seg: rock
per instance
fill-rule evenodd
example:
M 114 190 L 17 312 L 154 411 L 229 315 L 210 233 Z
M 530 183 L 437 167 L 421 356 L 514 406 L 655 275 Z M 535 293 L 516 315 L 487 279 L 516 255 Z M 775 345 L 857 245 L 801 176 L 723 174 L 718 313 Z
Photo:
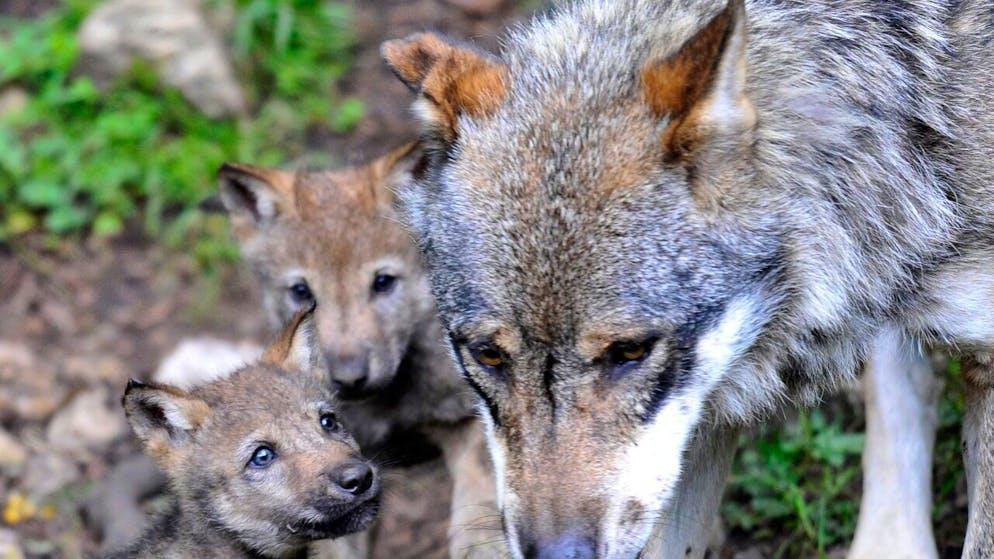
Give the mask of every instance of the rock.
M 0 117 L 2 117 L 22 111 L 27 107 L 29 99 L 27 93 L 23 88 L 17 87 L 9 87 L 0 92 Z
M 153 378 L 157 382 L 184 389 L 188 389 L 220 378 L 257 359 L 262 352 L 262 348 L 246 342 L 236 343 L 208 337 L 186 338 L 162 361 Z
M 446 0 L 447 3 L 456 7 L 474 16 L 482 16 L 491 14 L 496 12 L 504 6 L 506 0 Z
M 0 392 L 0 421 L 42 421 L 51 415 L 64 396 L 66 389 L 54 382 L 55 374 L 51 369 L 37 360 L 27 345 L 19 343 L 0 340 L 0 386 L 4 387 Z
M 13 530 L 4 528 L 0 528 L 0 559 L 24 559 L 25 555 L 20 545 L 18 534 Z
M 25 465 L 23 477 L 20 484 L 21 490 L 30 495 L 33 500 L 40 501 L 62 490 L 78 481 L 81 477 L 80 470 L 74 460 L 53 451 L 34 454 Z
M 74 453 L 84 450 L 98 448 L 105 446 L 124 433 L 126 429 L 123 411 L 116 405 L 112 407 L 107 403 L 109 399 L 105 389 L 93 389 L 76 395 L 65 408 L 59 411 L 48 425 L 46 437 L 48 441 L 56 450 Z
M 0 428 L 0 468 L 14 466 L 19 466 L 28 460 L 28 450 L 20 442 L 4 429 Z
M 211 117 L 237 116 L 246 112 L 246 101 L 219 39 L 212 30 L 194 0 L 109 0 L 91 13 L 84 21 L 79 32 L 81 55 L 80 70 L 101 87 L 106 87 L 117 77 L 131 68 L 136 60 L 147 61 L 156 67 L 163 82 L 180 90 L 188 100 L 200 110 Z

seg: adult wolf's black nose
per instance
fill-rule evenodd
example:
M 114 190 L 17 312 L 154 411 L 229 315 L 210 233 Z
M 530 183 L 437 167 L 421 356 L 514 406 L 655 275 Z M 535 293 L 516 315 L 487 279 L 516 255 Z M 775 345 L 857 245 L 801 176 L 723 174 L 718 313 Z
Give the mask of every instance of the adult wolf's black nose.
M 347 493 L 357 496 L 362 495 L 372 487 L 374 480 L 374 473 L 371 467 L 364 463 L 360 462 L 356 462 L 338 468 L 331 473 L 331 477 L 334 484 Z
M 530 545 L 525 552 L 526 559 L 593 559 L 597 556 L 594 541 L 579 534 L 566 534 L 555 539 Z

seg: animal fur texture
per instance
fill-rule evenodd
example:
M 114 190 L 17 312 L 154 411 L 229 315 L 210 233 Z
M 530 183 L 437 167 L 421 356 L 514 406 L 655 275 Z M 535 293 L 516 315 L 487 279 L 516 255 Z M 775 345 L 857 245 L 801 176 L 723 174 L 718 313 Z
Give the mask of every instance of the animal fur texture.
M 408 144 L 365 165 L 328 171 L 287 171 L 229 164 L 220 170 L 220 191 L 244 258 L 257 275 L 271 319 L 277 323 L 315 301 L 318 337 L 340 400 L 340 414 L 365 450 L 389 457 L 404 453 L 396 444 L 416 434 L 440 448 L 454 484 L 449 534 L 450 555 L 456 559 L 504 557 L 507 552 L 499 536 L 492 474 L 480 425 L 475 419 L 474 397 L 449 358 L 419 252 L 397 215 L 395 189 L 416 174 L 424 157 L 418 144 Z
M 296 314 L 279 337 L 257 361 L 228 375 L 187 390 L 159 384 L 129 383 L 123 402 L 128 419 L 144 450 L 164 470 L 176 502 L 137 543 L 108 557 L 182 557 L 275 558 L 306 557 L 309 543 L 345 535 L 367 528 L 376 516 L 381 488 L 375 467 L 363 458 L 355 441 L 335 417 L 335 399 L 328 387 L 327 373 L 316 346 L 311 309 Z
M 457 362 L 480 397 L 497 472 L 500 503 L 514 556 L 626 558 L 640 554 L 657 524 L 669 516 L 687 458 L 713 432 L 763 419 L 791 405 L 806 404 L 854 380 L 878 332 L 893 329 L 913 346 L 922 340 L 966 357 L 971 395 L 965 435 L 972 507 L 964 557 L 994 557 L 993 406 L 990 348 L 994 347 L 994 318 L 987 310 L 994 297 L 994 184 L 992 108 L 994 5 L 977 0 L 837 1 L 761 0 L 706 1 L 590 0 L 568 4 L 511 32 L 498 57 L 429 33 L 386 43 L 382 53 L 399 78 L 419 94 L 415 106 L 432 151 L 425 178 L 405 192 L 406 214 L 425 257 L 437 304 Z

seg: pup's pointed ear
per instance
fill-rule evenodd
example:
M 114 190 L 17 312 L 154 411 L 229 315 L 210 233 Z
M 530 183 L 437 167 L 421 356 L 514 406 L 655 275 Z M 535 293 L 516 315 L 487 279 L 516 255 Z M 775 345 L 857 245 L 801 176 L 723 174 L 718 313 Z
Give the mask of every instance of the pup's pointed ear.
M 262 168 L 236 163 L 226 163 L 218 170 L 219 190 L 222 203 L 231 216 L 236 234 L 240 237 L 251 230 L 267 226 L 281 214 L 293 215 L 296 211 L 295 188 L 295 174 L 279 169 Z
M 261 360 L 291 372 L 301 372 L 312 374 L 320 380 L 324 381 L 328 375 L 320 352 L 314 318 L 316 303 L 312 303 L 310 307 L 295 314 L 284 327 L 276 339 L 264 352 Z
M 457 125 L 459 116 L 464 114 L 476 117 L 486 116 L 496 111 L 505 99 L 511 82 L 508 67 L 489 54 L 467 46 L 457 45 L 434 33 L 418 33 L 403 39 L 387 41 L 381 47 L 381 54 L 390 68 L 407 86 L 420 95 L 415 105 L 416 114 L 445 142 L 451 142 L 458 134 Z
M 427 164 L 425 152 L 420 142 L 412 142 L 399 148 L 376 160 L 373 164 L 373 170 L 376 177 L 376 197 L 379 202 L 389 204 L 396 202 L 398 194 L 411 180 L 421 178 L 425 171 Z
M 177 388 L 151 383 L 147 384 L 131 379 L 127 386 L 122 401 L 125 412 L 132 429 L 150 456 L 161 463 L 168 463 L 171 456 L 189 441 L 191 434 L 199 428 L 208 417 L 210 410 L 206 403 Z
M 673 160 L 693 155 L 698 147 L 709 141 L 751 130 L 755 122 L 754 108 L 745 91 L 746 79 L 745 49 L 746 45 L 746 19 L 743 0 L 730 0 L 726 8 L 716 16 L 675 52 L 667 57 L 651 60 L 644 66 L 642 73 L 642 87 L 645 98 L 656 115 L 662 118 L 669 117 L 669 124 L 663 136 L 663 146 L 667 156 Z

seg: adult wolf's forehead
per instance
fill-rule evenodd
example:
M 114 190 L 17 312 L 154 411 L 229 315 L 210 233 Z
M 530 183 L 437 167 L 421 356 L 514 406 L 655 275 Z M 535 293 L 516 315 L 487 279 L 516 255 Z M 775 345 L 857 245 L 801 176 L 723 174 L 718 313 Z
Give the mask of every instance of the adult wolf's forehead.
M 597 201 L 567 195 L 550 197 L 541 190 L 530 192 L 508 188 L 491 196 L 460 185 L 443 188 L 446 192 L 429 204 L 435 215 L 427 229 L 428 260 L 442 315 L 452 320 L 504 317 L 537 329 L 559 330 L 555 335 L 571 335 L 566 329 L 609 317 L 635 322 L 649 317 L 678 320 L 684 312 L 705 297 L 729 267 L 721 264 L 728 256 L 718 242 L 707 237 L 706 231 L 685 218 L 691 202 L 675 196 L 669 204 L 652 197 L 658 186 L 641 186 L 642 193 L 631 192 Z M 702 267 L 711 270 L 705 275 L 697 272 Z

